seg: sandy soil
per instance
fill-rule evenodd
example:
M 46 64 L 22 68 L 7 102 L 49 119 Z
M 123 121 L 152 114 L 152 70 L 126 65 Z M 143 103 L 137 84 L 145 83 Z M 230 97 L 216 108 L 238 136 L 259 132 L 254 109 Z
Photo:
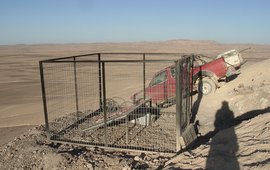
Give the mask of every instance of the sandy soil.
M 1 135 L 0 146 L 1 146 L 9 142 L 10 141 L 12 141 L 16 136 L 20 136 L 23 133 L 27 131 L 34 126 L 15 126 L 13 127 L 8 127 L 0 128 L 0 137 Z
M 270 57 L 270 46 L 266 45 L 242 44 L 221 44 L 209 41 L 197 41 L 175 40 L 176 41 L 155 42 L 96 44 L 37 45 L 0 46 L 0 125 L 1 129 L 0 150 L 0 169 L 28 168 L 37 169 L 43 168 L 48 169 L 79 169 L 92 168 L 102 169 L 106 168 L 113 169 L 147 168 L 151 169 L 155 168 L 210 169 L 270 169 L 269 131 L 270 81 L 269 73 Z M 192 108 L 197 110 L 197 117 L 200 121 L 200 128 L 201 136 L 193 149 L 176 154 L 152 154 L 104 151 L 99 149 L 89 150 L 89 148 L 71 147 L 64 145 L 57 147 L 46 142 L 45 136 L 40 126 L 27 130 L 34 125 L 39 125 L 44 122 L 40 92 L 38 61 L 43 59 L 95 52 L 167 52 L 200 53 L 210 56 L 214 56 L 231 48 L 243 49 L 251 46 L 251 50 L 244 52 L 244 56 L 248 61 L 242 69 L 242 73 L 235 79 L 220 88 L 213 95 L 201 97 L 194 96 L 194 101 L 198 104 Z M 229 120 L 233 119 L 234 123 L 226 127 L 215 123 L 219 116 L 225 113 L 231 113 Z

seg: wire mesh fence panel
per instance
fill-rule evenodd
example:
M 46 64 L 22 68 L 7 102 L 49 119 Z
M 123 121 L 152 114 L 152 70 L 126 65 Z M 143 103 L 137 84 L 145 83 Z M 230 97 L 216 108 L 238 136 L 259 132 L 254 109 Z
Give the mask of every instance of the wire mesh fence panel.
M 157 108 L 157 112 L 153 117 L 155 116 L 157 120 L 152 123 L 153 131 L 152 135 L 156 143 L 156 147 L 160 147 L 161 150 L 167 149 L 171 151 L 175 151 L 176 149 L 175 124 L 175 107 L 172 99 L 175 99 L 175 94 L 170 93 L 176 88 L 172 85 L 175 83 L 175 79 L 171 73 L 171 69 L 175 62 L 150 62 L 146 64 L 146 82 L 145 95 L 146 99 L 151 99 L 153 106 Z
M 78 110 L 80 112 L 85 114 L 93 112 L 99 109 L 100 105 L 99 82 L 99 68 L 98 63 L 77 63 L 76 66 L 77 70 L 76 72 L 77 90 Z
M 61 131 L 67 126 L 75 122 L 72 115 L 73 113 L 73 116 L 76 112 L 75 91 L 74 76 L 73 63 L 46 63 L 43 68 L 44 68 L 44 77 L 46 92 L 47 108 L 49 121 L 53 122 L 50 127 L 50 131 L 55 133 Z M 62 119 L 66 119 L 65 124 L 63 123 Z
M 190 58 L 184 58 L 180 64 L 181 64 L 181 77 L 180 75 L 181 81 L 180 79 L 181 85 L 180 84 L 181 88 L 181 123 L 180 121 L 182 131 L 184 131 L 186 127 L 189 123 L 191 111 L 190 107 L 191 85 L 192 78 L 190 74 L 191 74 L 191 68 L 192 62 L 191 64 Z
M 63 142 L 78 143 L 86 145 L 148 151 L 173 152 L 177 152 L 176 123 L 176 109 L 175 104 L 176 92 L 175 67 L 174 60 L 181 58 L 181 54 L 141 54 L 129 53 L 113 54 L 107 53 L 105 54 L 99 54 L 87 55 L 62 59 L 55 59 L 44 61 L 41 81 L 44 85 L 44 97 L 45 117 L 48 116 L 49 124 L 50 139 L 54 141 Z

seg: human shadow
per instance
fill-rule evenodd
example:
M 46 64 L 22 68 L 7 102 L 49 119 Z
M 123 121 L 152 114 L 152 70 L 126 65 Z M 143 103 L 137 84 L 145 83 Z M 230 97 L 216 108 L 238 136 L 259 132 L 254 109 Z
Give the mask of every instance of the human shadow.
M 254 110 L 246 112 L 241 115 L 234 118 L 234 113 L 230 110 L 228 101 L 223 101 L 222 106 L 216 113 L 216 118 L 214 123 L 215 129 L 202 136 L 199 136 L 192 147 L 193 148 L 185 148 L 181 150 L 170 159 L 172 159 L 185 152 L 191 150 L 193 150 L 204 144 L 208 143 L 212 138 L 211 145 L 207 159 L 206 165 L 205 169 L 240 169 L 236 154 L 238 150 L 238 145 L 237 138 L 234 127 L 240 124 L 244 121 L 249 120 L 261 114 L 270 113 L 270 107 L 263 109 Z M 174 163 L 171 163 L 165 166 L 160 166 L 160 169 L 170 166 L 174 166 Z M 220 134 L 217 132 L 221 132 Z
M 190 123 L 194 123 L 196 119 L 196 117 L 198 113 L 199 107 L 203 97 L 203 94 L 199 92 L 197 94 L 197 98 L 195 102 L 193 104 L 191 110 L 191 114 Z M 200 80 L 201 82 L 201 79 Z
M 270 113 L 270 107 L 266 107 L 268 108 L 253 110 L 249 111 L 240 115 L 236 117 L 223 128 L 225 129 L 236 126 L 240 124 L 244 121 L 249 120 L 259 115 L 267 113 Z M 196 143 L 193 148 L 193 149 L 199 147 L 201 145 L 205 144 L 219 132 L 221 130 L 218 128 L 216 128 L 212 131 L 211 131 L 204 135 L 198 137 Z M 224 102 L 226 102 L 225 100 Z
M 197 98 L 195 102 L 193 104 L 193 100 L 191 100 L 192 105 L 191 109 L 191 113 L 190 122 L 192 124 L 194 124 L 196 134 L 200 135 L 199 130 L 199 125 L 200 127 L 199 120 L 196 120 L 197 115 L 199 110 L 199 107 L 201 103 L 203 96 L 203 94 L 199 92 L 197 92 Z M 202 82 L 202 76 L 200 76 L 199 79 L 199 84 L 203 83 Z M 194 97 L 190 98 L 193 99 L 193 98 Z M 190 94 L 193 95 L 195 94 Z
M 235 133 L 235 129 L 233 128 L 229 128 L 234 125 L 234 113 L 230 110 L 229 105 L 227 101 L 223 101 L 222 103 L 222 107 L 216 112 L 214 125 L 215 127 L 214 133 L 216 134 L 212 139 L 210 144 L 210 148 L 206 163 L 206 169 L 209 170 L 214 169 L 218 169 L 239 170 L 240 169 L 236 154 L 238 150 L 238 146 L 237 137 Z M 222 131 L 224 130 L 224 133 L 221 133 L 217 134 L 217 132 Z
M 244 121 L 249 120 L 259 115 L 264 114 L 270 112 L 270 106 L 264 109 L 252 110 L 234 118 L 234 113 L 230 110 L 229 105 L 227 101 L 223 101 L 222 106 L 216 113 L 216 115 L 214 123 L 215 129 L 202 136 L 199 136 L 193 149 L 207 143 L 212 139 L 210 143 L 210 148 L 206 163 L 206 169 L 236 169 L 236 170 L 240 169 L 236 154 L 238 150 L 238 145 L 237 138 L 234 127 L 240 124 Z

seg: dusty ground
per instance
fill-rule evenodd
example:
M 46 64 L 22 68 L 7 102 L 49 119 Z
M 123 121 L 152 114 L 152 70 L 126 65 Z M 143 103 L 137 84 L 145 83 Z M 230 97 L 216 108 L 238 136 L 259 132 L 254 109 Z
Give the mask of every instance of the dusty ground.
M 172 169 L 176 168 L 189 169 L 266 169 L 270 169 L 269 124 L 270 88 L 269 66 L 270 62 L 270 46 L 249 44 L 239 45 L 220 44 L 207 41 L 182 41 L 128 43 L 122 44 L 83 44 L 51 45 L 30 45 L 0 46 L 0 126 L 1 130 L 0 149 L 0 169 L 54 169 L 79 169 L 92 168 L 102 169 L 106 168 L 111 169 L 149 168 L 150 169 L 159 168 Z M 194 149 L 176 154 L 151 154 L 109 151 L 104 151 L 99 149 L 91 150 L 89 148 L 71 147 L 65 145 L 53 146 L 46 142 L 41 126 L 31 128 L 35 125 L 43 124 L 43 116 L 40 92 L 38 61 L 43 59 L 95 52 L 171 52 L 200 53 L 210 56 L 214 56 L 231 48 L 243 49 L 248 47 L 252 49 L 242 54 L 248 61 L 244 66 L 240 75 L 236 78 L 216 91 L 213 95 L 200 98 L 194 95 L 194 102 L 197 102 L 197 116 L 200 121 L 201 135 Z M 234 120 L 232 124 L 225 126 L 216 124 L 220 114 L 230 113 L 228 120 Z

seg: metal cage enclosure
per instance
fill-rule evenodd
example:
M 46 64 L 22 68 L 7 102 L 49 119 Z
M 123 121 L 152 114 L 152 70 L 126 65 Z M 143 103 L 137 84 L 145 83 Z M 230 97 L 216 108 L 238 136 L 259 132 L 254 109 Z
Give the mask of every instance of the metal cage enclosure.
M 189 55 L 176 53 L 95 53 L 91 54 L 44 60 L 39 62 L 42 94 L 43 98 L 45 125 L 48 137 L 51 141 L 59 143 L 69 143 L 73 144 L 116 149 L 162 152 L 177 152 L 183 147 L 181 143 L 181 137 L 189 123 L 191 102 L 191 82 L 192 54 Z

